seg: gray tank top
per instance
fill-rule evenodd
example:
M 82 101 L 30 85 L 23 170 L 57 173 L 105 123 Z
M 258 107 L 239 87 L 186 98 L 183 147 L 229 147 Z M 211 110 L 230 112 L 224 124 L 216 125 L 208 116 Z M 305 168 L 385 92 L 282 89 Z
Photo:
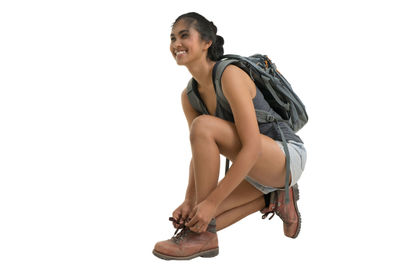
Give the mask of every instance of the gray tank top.
M 275 140 L 283 141 L 280 133 L 277 126 L 273 123 L 269 122 L 265 123 L 258 123 L 259 129 L 261 133 Z M 256 95 L 253 99 L 253 104 L 255 109 L 265 110 L 276 115 L 278 118 L 282 118 L 273 110 L 265 99 L 261 91 L 256 86 Z M 287 141 L 292 140 L 301 143 L 303 143 L 299 136 L 295 134 L 293 130 L 289 127 L 287 123 L 283 122 L 278 122 L 281 129 L 287 140 Z M 234 119 L 232 114 L 224 109 L 217 100 L 216 112 L 215 116 L 220 118 L 234 123 Z M 201 98 L 197 87 L 197 83 L 193 78 L 193 90 L 199 99 L 201 100 L 200 103 L 205 107 L 204 103 Z M 202 113 L 201 111 L 198 112 Z

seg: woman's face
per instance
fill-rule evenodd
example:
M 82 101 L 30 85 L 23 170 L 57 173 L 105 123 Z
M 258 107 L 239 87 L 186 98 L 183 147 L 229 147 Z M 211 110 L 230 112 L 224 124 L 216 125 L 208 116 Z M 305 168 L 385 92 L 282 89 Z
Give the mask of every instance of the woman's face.
M 186 24 L 182 18 L 176 23 L 171 32 L 171 37 L 170 50 L 178 65 L 186 65 L 189 63 L 202 57 L 207 57 L 207 48 L 211 45 L 211 41 L 207 43 L 202 40 L 198 32 L 192 27 L 189 28 Z

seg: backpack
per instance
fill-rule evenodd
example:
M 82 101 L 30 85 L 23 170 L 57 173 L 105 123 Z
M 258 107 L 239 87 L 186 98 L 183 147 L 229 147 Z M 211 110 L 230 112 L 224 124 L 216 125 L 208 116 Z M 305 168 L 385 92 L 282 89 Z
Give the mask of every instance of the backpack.
M 256 120 L 266 122 L 274 122 L 275 119 L 285 121 L 291 128 L 295 132 L 299 131 L 308 121 L 308 116 L 306 112 L 304 104 L 294 92 L 290 84 L 285 78 L 277 69 L 275 64 L 265 55 L 256 54 L 249 57 L 245 57 L 229 54 L 223 56 L 222 60 L 217 63 L 215 80 L 215 84 L 218 95 L 217 96 L 221 102 L 221 105 L 226 109 L 228 109 L 229 104 L 222 93 L 221 81 L 222 73 L 229 64 L 233 64 L 244 70 L 253 80 L 264 96 L 266 100 L 275 112 L 279 114 L 281 118 L 273 118 L 271 114 L 264 113 L 264 119 L 259 114 Z M 258 111 L 257 111 L 257 113 L 263 113 Z
M 279 126 L 278 122 L 282 121 L 287 123 L 291 129 L 295 132 L 299 131 L 308 121 L 308 116 L 304 105 L 297 95 L 293 91 L 291 85 L 277 69 L 275 64 L 265 55 L 257 54 L 247 57 L 243 57 L 238 55 L 228 54 L 223 56 L 221 60 L 217 61 L 213 75 L 217 98 L 223 108 L 232 114 L 229 103 L 223 94 L 221 83 L 222 73 L 228 65 L 233 64 L 239 67 L 243 70 L 250 76 L 262 93 L 265 99 L 271 107 L 278 115 L 262 110 L 256 109 L 256 115 L 258 123 L 264 123 L 268 122 L 275 123 L 281 135 L 286 156 L 285 198 L 287 203 L 289 200 L 289 189 L 290 157 L 285 136 Z M 192 91 L 193 81 L 191 80 L 188 85 L 187 89 L 187 93 L 192 106 L 200 107 L 198 98 Z M 226 163 L 225 174 L 229 168 L 229 159 L 226 159 Z

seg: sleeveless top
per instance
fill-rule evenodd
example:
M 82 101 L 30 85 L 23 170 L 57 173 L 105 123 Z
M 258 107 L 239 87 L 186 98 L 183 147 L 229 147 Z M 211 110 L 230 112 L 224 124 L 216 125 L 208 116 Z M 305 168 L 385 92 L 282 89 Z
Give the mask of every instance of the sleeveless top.
M 263 123 L 258 122 L 259 132 L 275 140 L 282 141 L 282 138 L 277 126 L 273 123 L 269 122 Z M 279 118 L 281 117 L 273 110 L 265 99 L 262 93 L 256 85 L 256 95 L 253 99 L 253 104 L 255 109 L 267 110 L 268 111 L 275 114 Z M 278 122 L 281 129 L 287 141 L 292 140 L 296 142 L 303 143 L 299 136 L 294 133 L 294 132 L 286 122 Z M 219 102 L 217 97 L 216 115 L 215 116 L 228 121 L 234 123 L 234 118 L 232 114 L 224 109 Z M 205 107 L 204 103 L 199 94 L 198 89 L 197 81 L 193 80 L 193 90 L 199 99 L 202 106 Z M 196 110 L 202 114 L 206 114 L 203 111 Z M 203 108 L 203 110 L 208 110 L 205 108 Z M 207 114 L 210 115 L 215 115 L 213 114 Z M 214 89 L 215 91 L 215 84 Z

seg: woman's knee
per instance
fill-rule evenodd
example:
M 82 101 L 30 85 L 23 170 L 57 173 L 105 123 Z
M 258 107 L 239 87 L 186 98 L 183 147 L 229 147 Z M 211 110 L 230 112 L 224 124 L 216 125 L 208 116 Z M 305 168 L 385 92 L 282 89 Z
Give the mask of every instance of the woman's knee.
M 190 141 L 192 142 L 196 141 L 200 139 L 203 140 L 204 138 L 208 138 L 212 137 L 212 129 L 211 124 L 212 116 L 206 115 L 201 115 L 197 117 L 192 121 L 192 122 L 190 130 Z

